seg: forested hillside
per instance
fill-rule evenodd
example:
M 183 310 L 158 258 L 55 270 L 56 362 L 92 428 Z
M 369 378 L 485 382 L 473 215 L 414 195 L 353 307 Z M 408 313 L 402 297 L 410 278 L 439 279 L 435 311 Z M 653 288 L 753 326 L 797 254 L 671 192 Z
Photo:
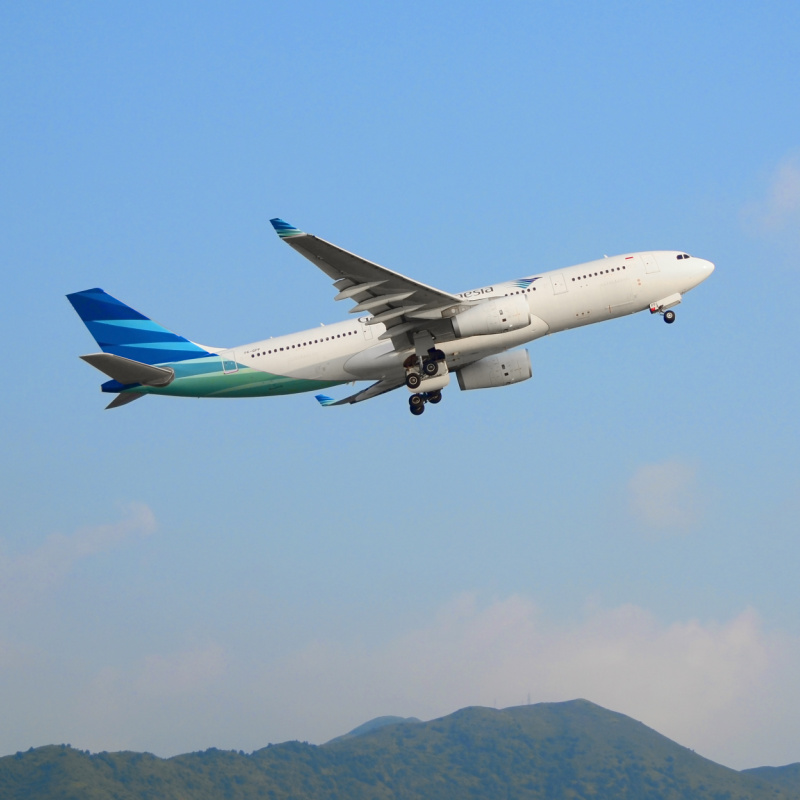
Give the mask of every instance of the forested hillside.
M 800 771 L 793 766 L 777 769 L 765 768 L 738 772 L 711 762 L 629 718 L 582 700 L 504 709 L 468 708 L 431 722 L 382 718 L 322 746 L 292 742 L 268 746 L 249 755 L 213 749 L 166 759 L 132 752 L 91 754 L 60 745 L 43 747 L 0 759 L 0 796 L 3 800 L 79 798 L 83 800 L 128 800 L 157 797 L 166 800 L 191 797 L 195 800 L 252 798 L 322 800 L 392 800 L 486 798 L 579 798 L 649 800 L 787 800 L 800 796 Z

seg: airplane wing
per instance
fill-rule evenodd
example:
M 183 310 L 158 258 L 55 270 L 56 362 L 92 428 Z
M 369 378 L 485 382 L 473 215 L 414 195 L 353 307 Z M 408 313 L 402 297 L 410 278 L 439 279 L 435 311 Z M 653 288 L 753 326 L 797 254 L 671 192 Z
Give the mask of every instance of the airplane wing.
M 281 239 L 314 264 L 332 279 L 338 291 L 335 300 L 352 299 L 356 304 L 349 313 L 372 314 L 367 324 L 385 324 L 386 330 L 378 339 L 391 339 L 397 350 L 408 348 L 415 332 L 426 330 L 439 340 L 454 339 L 451 325 L 443 315 L 447 310 L 462 304 L 463 300 L 457 296 L 420 283 L 340 248 L 318 237 L 306 233 L 279 219 L 269 220 Z
M 361 391 L 337 401 L 332 398 L 325 395 L 315 395 L 315 399 L 324 407 L 338 405 L 350 404 L 364 401 L 396 389 L 404 385 L 404 378 L 398 378 L 396 379 L 383 379 L 373 384 Z

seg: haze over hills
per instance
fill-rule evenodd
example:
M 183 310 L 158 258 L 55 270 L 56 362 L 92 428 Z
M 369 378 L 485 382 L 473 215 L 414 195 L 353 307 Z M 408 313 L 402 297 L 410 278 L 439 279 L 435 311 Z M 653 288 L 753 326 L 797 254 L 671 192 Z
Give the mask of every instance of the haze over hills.
M 635 798 L 639 800 L 762 800 L 787 800 L 800 797 L 800 764 L 779 768 L 759 768 L 739 772 L 711 762 L 636 721 L 583 700 L 500 709 L 471 707 L 434 721 L 381 717 L 319 747 L 294 741 L 268 747 L 248 754 L 213 749 L 166 759 L 131 752 L 90 754 L 63 745 L 42 747 L 0 759 L 0 795 L 6 800 L 80 797 L 86 800 L 148 798 L 285 798 L 379 800 L 426 798 Z

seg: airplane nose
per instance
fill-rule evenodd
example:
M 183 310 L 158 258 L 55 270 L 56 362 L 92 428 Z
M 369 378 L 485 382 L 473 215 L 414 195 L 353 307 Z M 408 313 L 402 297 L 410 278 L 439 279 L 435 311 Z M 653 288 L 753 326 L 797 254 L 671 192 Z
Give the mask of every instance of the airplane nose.
M 712 273 L 715 269 L 715 264 L 707 260 L 698 258 L 692 260 L 694 263 L 693 267 L 697 282 L 696 285 L 706 280 Z

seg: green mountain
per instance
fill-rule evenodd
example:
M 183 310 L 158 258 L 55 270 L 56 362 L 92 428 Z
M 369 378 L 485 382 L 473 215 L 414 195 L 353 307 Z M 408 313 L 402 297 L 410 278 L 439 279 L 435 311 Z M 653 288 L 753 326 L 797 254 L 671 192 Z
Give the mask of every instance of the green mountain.
M 348 733 L 334 739 L 327 743 L 328 744 L 363 735 L 371 732 L 387 725 L 403 723 L 421 723 L 419 719 L 413 717 L 405 718 L 397 716 L 381 716 L 362 724 Z
M 135 798 L 247 799 L 251 798 L 321 800 L 391 800 L 487 798 L 558 798 L 608 800 L 787 800 L 800 797 L 800 769 L 797 765 L 776 769 L 766 768 L 737 772 L 703 758 L 634 720 L 582 700 L 504 709 L 468 708 L 432 722 L 380 718 L 322 746 L 292 742 L 269 746 L 250 755 L 213 749 L 166 759 L 131 752 L 90 754 L 63 745 L 42 747 L 0 759 L 0 797 L 7 800 L 35 797 L 39 800 L 131 800 Z
M 746 774 L 758 777 L 783 788 L 793 796 L 800 796 L 800 762 L 781 767 L 761 767 L 742 771 Z

